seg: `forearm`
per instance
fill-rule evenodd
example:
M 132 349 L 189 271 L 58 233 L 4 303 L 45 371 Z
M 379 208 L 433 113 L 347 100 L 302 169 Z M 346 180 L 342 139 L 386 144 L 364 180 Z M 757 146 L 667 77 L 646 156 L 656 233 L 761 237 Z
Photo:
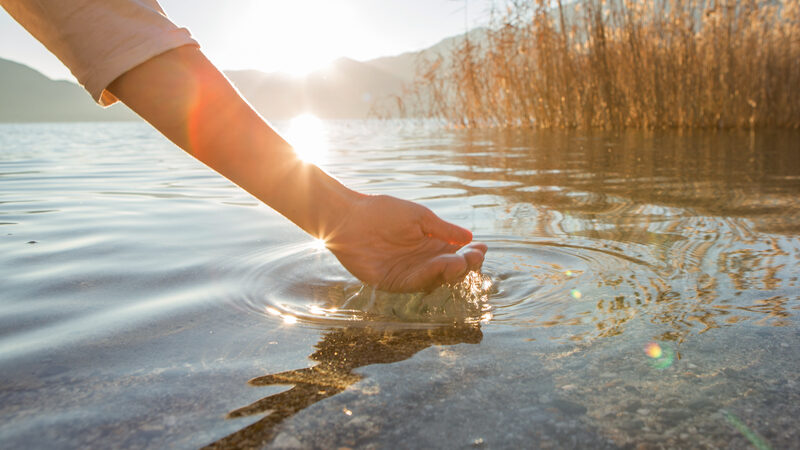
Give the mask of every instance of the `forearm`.
M 125 73 L 109 86 L 108 90 L 177 145 L 252 194 L 314 236 L 325 238 L 340 221 L 348 206 L 360 195 L 350 190 L 318 168 L 297 158 L 292 148 L 246 103 L 223 75 L 195 47 L 181 47 L 162 54 Z

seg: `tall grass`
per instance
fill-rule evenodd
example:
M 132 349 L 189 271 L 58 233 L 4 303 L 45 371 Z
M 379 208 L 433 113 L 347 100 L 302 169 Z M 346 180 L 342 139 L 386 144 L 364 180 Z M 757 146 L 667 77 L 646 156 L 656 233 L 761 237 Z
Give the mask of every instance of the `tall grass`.
M 581 0 L 571 3 L 515 0 L 503 11 L 495 12 L 485 39 L 466 39 L 450 53 L 426 64 L 408 93 L 396 106 L 405 114 L 441 118 L 457 126 L 474 127 L 532 126 L 541 128 L 800 127 L 800 3 L 796 0 L 679 0 Z

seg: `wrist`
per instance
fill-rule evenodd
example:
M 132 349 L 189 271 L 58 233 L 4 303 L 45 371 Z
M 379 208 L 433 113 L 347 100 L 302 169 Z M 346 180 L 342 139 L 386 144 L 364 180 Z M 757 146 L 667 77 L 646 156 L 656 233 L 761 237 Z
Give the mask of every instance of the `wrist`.
M 327 241 L 333 239 L 345 228 L 348 221 L 353 215 L 359 204 L 369 197 L 351 189 L 346 186 L 327 174 L 323 172 L 325 178 L 323 187 L 318 191 L 320 195 L 317 198 L 317 203 L 320 211 L 317 230 L 309 233 L 320 239 Z

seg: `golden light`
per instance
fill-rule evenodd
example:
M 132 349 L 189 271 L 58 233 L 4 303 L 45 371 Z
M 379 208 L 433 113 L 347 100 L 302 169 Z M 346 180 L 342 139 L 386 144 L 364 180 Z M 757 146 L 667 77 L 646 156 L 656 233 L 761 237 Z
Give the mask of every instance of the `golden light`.
M 294 316 L 289 314 L 285 314 L 275 308 L 271 307 L 266 307 L 265 310 L 269 315 L 276 316 L 280 317 L 282 321 L 286 324 L 291 325 L 296 323 L 298 319 Z
M 316 238 L 312 240 L 311 245 L 312 249 L 316 250 L 317 251 L 321 251 L 326 249 L 326 241 L 323 239 Z
M 328 150 L 325 125 L 320 119 L 311 114 L 303 114 L 292 119 L 285 137 L 294 149 L 299 158 L 304 161 L 319 165 L 323 162 L 327 154 Z
M 358 29 L 358 19 L 355 9 L 346 2 L 332 2 L 323 0 L 291 1 L 270 1 L 256 0 L 250 2 L 241 17 L 239 26 L 226 32 L 232 45 L 228 47 L 230 52 L 238 53 L 238 59 L 251 61 L 251 66 L 268 72 L 277 71 L 296 76 L 303 75 L 323 67 L 341 55 L 342 49 L 358 44 L 361 37 L 356 33 L 346 31 Z
M 294 316 L 286 314 L 282 316 L 283 322 L 286 324 L 290 324 L 288 325 L 294 324 L 297 322 L 297 318 Z

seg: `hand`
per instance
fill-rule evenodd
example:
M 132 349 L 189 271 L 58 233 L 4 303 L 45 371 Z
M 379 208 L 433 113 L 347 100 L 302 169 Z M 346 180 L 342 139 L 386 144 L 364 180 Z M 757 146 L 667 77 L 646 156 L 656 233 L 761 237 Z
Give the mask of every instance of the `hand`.
M 325 241 L 327 246 L 347 270 L 361 280 L 382 290 L 397 292 L 407 292 L 427 290 L 438 284 L 460 281 L 470 270 L 476 270 L 481 267 L 487 248 L 485 244 L 471 242 L 472 234 L 467 230 L 444 221 L 428 209 L 415 203 L 388 196 L 359 196 L 343 221 Z

